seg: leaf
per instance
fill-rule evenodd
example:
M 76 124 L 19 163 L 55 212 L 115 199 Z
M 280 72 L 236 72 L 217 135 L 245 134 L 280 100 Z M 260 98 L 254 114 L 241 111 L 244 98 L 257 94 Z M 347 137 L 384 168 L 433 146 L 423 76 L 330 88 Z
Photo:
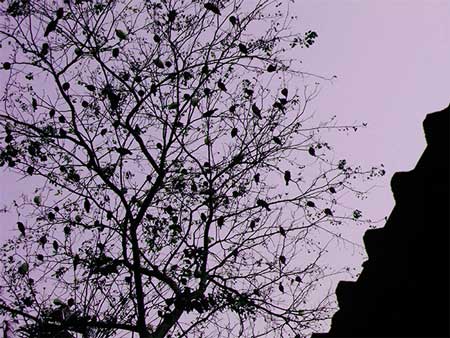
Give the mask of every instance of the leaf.
M 331 210 L 332 209 L 327 208 L 325 209 L 324 210 L 325 215 L 329 216 L 333 216 L 333 214 Z
M 29 270 L 29 264 L 26 262 L 25 262 L 21 264 L 18 269 L 18 273 L 22 275 L 25 275 Z
M 277 68 L 276 67 L 276 66 L 271 64 L 267 67 L 267 71 L 270 72 L 275 72 Z
M 52 32 L 56 30 L 58 22 L 58 19 L 50 21 L 46 28 L 46 29 L 44 33 L 44 37 L 46 37 Z
M 219 109 L 217 108 L 213 108 L 215 109 L 211 109 L 207 111 L 205 113 L 204 112 L 202 116 L 206 118 L 210 117 Z
M 91 206 L 90 201 L 86 198 L 84 201 L 84 208 L 87 213 L 91 212 L 90 211 Z
M 224 83 L 223 83 L 220 79 L 217 83 L 219 89 L 225 92 L 227 91 L 227 89 Z
M 212 12 L 217 15 L 221 15 L 221 13 L 219 9 L 214 3 L 208 2 L 204 4 L 204 7 L 208 10 Z
M 291 180 L 291 174 L 289 170 L 286 170 L 284 173 L 284 179 L 286 183 L 286 185 L 288 185 L 290 180 Z
M 37 196 L 34 196 L 33 201 L 35 204 L 39 206 L 41 203 L 41 197 L 39 195 L 35 195 Z
M 275 136 L 274 135 L 273 140 L 276 144 L 281 145 L 282 143 L 281 139 L 279 137 Z
M 257 202 L 257 206 L 264 208 L 268 211 L 270 211 L 271 210 L 268 203 L 265 201 L 261 199 L 258 199 Z
M 179 104 L 177 102 L 173 102 L 169 104 L 168 107 L 169 110 L 174 110 L 178 108 Z
M 174 22 L 176 18 L 177 14 L 176 10 L 170 10 L 168 13 L 168 21 L 170 22 Z
M 262 118 L 261 113 L 261 109 L 257 107 L 258 106 L 254 103 L 251 108 L 254 115 L 258 117 L 260 119 Z
M 239 43 L 238 46 L 240 52 L 244 54 L 248 54 L 249 52 L 247 48 L 243 43 Z
M 161 59 L 157 58 L 153 60 L 153 62 L 158 68 L 162 69 L 164 68 L 164 64 Z
M 315 207 L 315 203 L 311 201 L 307 201 L 306 204 L 306 206 L 311 207 Z
M 121 40 L 125 40 L 127 37 L 127 33 L 119 29 L 116 29 L 115 32 L 116 36 Z
M 17 222 L 17 226 L 22 235 L 25 236 L 25 227 L 23 223 L 21 222 Z
M 56 12 L 56 15 L 57 19 L 62 19 L 64 15 L 64 8 L 60 7 Z

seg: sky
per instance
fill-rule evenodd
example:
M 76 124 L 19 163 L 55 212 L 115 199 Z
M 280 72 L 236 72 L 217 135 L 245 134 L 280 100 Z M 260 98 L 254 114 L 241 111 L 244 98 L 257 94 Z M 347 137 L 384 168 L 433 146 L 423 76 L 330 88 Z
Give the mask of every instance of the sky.
M 422 128 L 422 122 L 428 113 L 444 109 L 450 102 L 450 2 L 437 0 L 311 0 L 297 1 L 292 6 L 292 12 L 299 16 L 299 30 L 310 29 L 318 33 L 317 42 L 309 49 L 297 50 L 305 71 L 325 76 L 338 76 L 331 82 L 323 82 L 321 94 L 313 103 L 319 119 L 337 115 L 338 121 L 343 123 L 368 122 L 368 127 L 350 135 L 331 133 L 327 135 L 337 154 L 363 166 L 368 167 L 384 164 L 387 175 L 375 182 L 376 186 L 361 207 L 365 214 L 373 219 L 380 219 L 388 215 L 395 205 L 390 188 L 390 179 L 395 172 L 412 170 L 425 148 L 425 140 Z M 26 182 L 18 182 L 16 178 L 2 170 L 0 174 L 0 208 L 10 203 L 26 186 Z M 14 215 L 0 214 L 1 227 L 0 240 L 7 238 L 11 233 L 8 229 L 15 228 Z M 350 249 L 342 248 L 342 255 L 335 256 L 334 264 L 344 261 L 349 262 L 358 268 L 364 259 L 360 256 L 353 256 Z M 352 240 L 361 243 L 365 229 L 353 229 L 349 234 Z

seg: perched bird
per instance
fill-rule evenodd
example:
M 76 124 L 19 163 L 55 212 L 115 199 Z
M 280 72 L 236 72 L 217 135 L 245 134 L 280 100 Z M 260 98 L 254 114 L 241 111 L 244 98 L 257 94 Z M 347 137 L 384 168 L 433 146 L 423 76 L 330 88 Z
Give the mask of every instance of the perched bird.
M 311 156 L 315 156 L 315 149 L 312 147 L 311 146 L 308 150 L 308 151 Z
M 288 185 L 290 180 L 291 180 L 291 174 L 289 170 L 286 170 L 284 173 L 284 179 L 286 183 L 286 185 Z
M 260 120 L 262 118 L 261 111 L 261 109 L 257 107 L 258 106 L 254 103 L 251 108 L 252 108 L 252 111 L 256 117 L 257 116 Z
M 117 57 L 119 56 L 120 49 L 118 48 L 114 48 L 112 51 L 112 56 L 116 58 Z
M 286 236 L 286 230 L 281 226 L 280 225 L 279 230 L 280 234 L 284 237 Z
M 231 137 L 233 137 L 233 138 L 237 136 L 238 132 L 238 130 L 235 126 L 231 131 Z
M 280 292 L 284 293 L 284 287 L 282 283 L 281 284 L 280 282 L 279 287 Z
M 281 94 L 286 97 L 288 96 L 288 89 L 287 88 L 283 88 L 281 91 Z
M 57 241 L 55 239 L 52 244 L 54 250 L 57 251 L 58 251 L 59 247 L 59 245 Z
M 280 255 L 279 259 L 281 264 L 286 264 L 286 257 L 284 255 Z
M 204 7 L 208 10 L 212 12 L 217 15 L 221 15 L 221 13 L 219 9 L 215 4 L 211 2 L 208 2 L 204 4 Z
M 230 16 L 229 19 L 230 22 L 234 27 L 237 23 L 237 18 L 234 16 Z

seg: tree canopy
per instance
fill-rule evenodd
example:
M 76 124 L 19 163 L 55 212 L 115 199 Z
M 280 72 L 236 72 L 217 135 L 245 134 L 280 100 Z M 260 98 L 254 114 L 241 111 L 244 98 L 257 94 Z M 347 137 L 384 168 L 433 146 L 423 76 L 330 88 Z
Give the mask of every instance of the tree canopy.
M 338 126 L 334 118 L 317 126 L 307 108 L 318 93 L 318 85 L 301 85 L 306 74 L 289 54 L 294 49 L 309 48 L 318 36 L 315 31 L 293 32 L 288 2 L 267 0 L 180 1 L 70 0 L 61 1 L 7 0 L 0 3 L 0 37 L 3 50 L 4 89 L 0 111 L 0 164 L 40 186 L 15 204 L 18 213 L 17 236 L 6 242 L 1 251 L 0 313 L 21 337 L 218 337 L 303 336 L 329 316 L 332 307 L 326 298 L 312 305 L 310 297 L 318 282 L 327 274 L 319 260 L 327 248 L 313 237 L 320 230 L 339 236 L 339 224 L 362 220 L 360 210 L 349 210 L 337 201 L 348 192 L 362 195 L 353 182 L 384 174 L 383 169 L 352 167 L 343 159 L 334 159 L 331 145 L 321 139 L 321 130 L 356 128 L 360 125 Z

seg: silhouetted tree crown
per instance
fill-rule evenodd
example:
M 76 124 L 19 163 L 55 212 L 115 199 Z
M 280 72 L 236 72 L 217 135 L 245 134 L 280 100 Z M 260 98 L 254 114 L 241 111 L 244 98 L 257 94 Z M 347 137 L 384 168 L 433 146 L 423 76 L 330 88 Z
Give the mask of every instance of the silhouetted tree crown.
M 338 225 L 362 217 L 337 202 L 348 192 L 364 195 L 352 185 L 353 180 L 381 175 L 384 171 L 374 168 L 367 171 L 333 159 L 331 146 L 320 138 L 321 129 L 347 129 L 359 126 L 337 126 L 333 119 L 315 126 L 306 107 L 319 94 L 317 85 L 296 87 L 306 75 L 287 54 L 293 49 L 297 59 L 300 50 L 311 46 L 318 35 L 312 30 L 300 35 L 291 31 L 292 16 L 285 1 L 168 1 L 78 0 L 74 1 L 8 0 L 0 2 L 4 90 L 0 112 L 0 164 L 39 186 L 14 204 L 18 213 L 17 235 L 4 245 L 1 252 L 0 312 L 8 326 L 5 330 L 21 337 L 132 337 L 212 337 L 303 336 L 331 314 L 332 307 L 327 298 L 311 306 L 310 294 L 327 273 L 319 261 L 327 248 L 312 235 L 323 230 L 339 236 Z

